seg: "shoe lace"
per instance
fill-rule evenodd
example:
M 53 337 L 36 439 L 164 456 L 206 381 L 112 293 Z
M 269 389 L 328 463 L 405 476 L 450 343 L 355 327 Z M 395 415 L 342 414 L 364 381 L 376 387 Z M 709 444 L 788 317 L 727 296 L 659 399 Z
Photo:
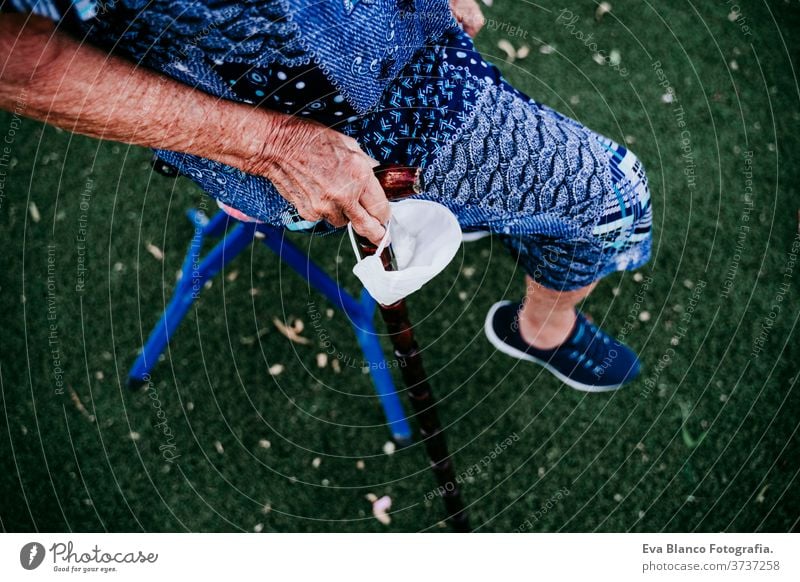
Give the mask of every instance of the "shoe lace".
M 610 337 L 598 327 L 589 322 L 584 322 L 584 333 L 586 337 L 582 343 L 586 348 L 580 350 L 576 349 L 571 351 L 568 355 L 569 358 L 574 360 L 585 369 L 590 370 L 599 366 L 601 361 L 605 356 L 608 347 L 611 343 Z

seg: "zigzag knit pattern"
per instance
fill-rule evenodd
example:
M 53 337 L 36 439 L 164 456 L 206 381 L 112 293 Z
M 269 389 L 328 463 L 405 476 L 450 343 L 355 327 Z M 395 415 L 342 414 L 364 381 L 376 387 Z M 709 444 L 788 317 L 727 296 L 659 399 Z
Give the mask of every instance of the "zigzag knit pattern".
M 520 99 L 520 94 L 492 85 L 483 93 L 468 121 L 460 128 L 456 137 L 438 150 L 434 160 L 426 169 L 423 176 L 424 191 L 428 197 L 460 207 L 487 210 L 495 217 L 500 214 L 505 218 L 544 215 L 566 219 L 589 237 L 604 203 L 604 194 L 613 190 L 608 166 L 609 154 L 592 133 L 585 128 L 532 101 Z M 506 233 L 518 232 L 532 235 L 536 231 L 512 229 Z
M 423 172 L 423 197 L 441 202 L 456 213 L 463 227 L 488 227 L 498 235 L 532 277 L 549 288 L 565 290 L 578 288 L 613 270 L 600 241 L 593 233 L 613 186 L 609 165 L 609 154 L 595 134 L 578 123 L 528 99 L 509 85 L 489 85 L 478 101 L 472 115 L 459 130 L 456 137 L 437 151 L 434 160 Z

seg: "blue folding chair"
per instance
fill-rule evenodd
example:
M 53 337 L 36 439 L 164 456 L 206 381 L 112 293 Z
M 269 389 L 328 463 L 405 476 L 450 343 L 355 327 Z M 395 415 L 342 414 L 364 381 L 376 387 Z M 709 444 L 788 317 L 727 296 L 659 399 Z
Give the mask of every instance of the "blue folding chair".
M 146 384 L 153 368 L 204 285 L 249 246 L 260 232 L 259 240 L 334 305 L 345 313 L 350 321 L 361 349 L 393 439 L 400 446 L 410 443 L 412 434 L 383 353 L 373 321 L 376 305 L 374 299 L 364 290 L 357 298 L 348 293 L 299 249 L 284 237 L 282 230 L 262 224 L 241 222 L 219 210 L 211 219 L 202 210 L 190 209 L 187 215 L 196 232 L 189 245 L 181 270 L 182 275 L 170 301 L 129 372 L 127 386 L 136 390 Z M 220 241 L 201 259 L 203 243 L 207 237 L 221 237 Z M 170 176 L 169 168 L 159 167 L 156 159 L 156 169 Z
M 147 383 L 152 369 L 165 349 L 171 337 L 206 283 L 258 238 L 284 262 L 348 316 L 360 345 L 393 438 L 401 446 L 411 442 L 412 434 L 383 355 L 373 321 L 376 303 L 365 290 L 357 299 L 345 291 L 304 253 L 284 238 L 282 230 L 262 224 L 240 221 L 221 211 L 209 219 L 204 212 L 192 209 L 186 214 L 196 229 L 182 266 L 182 274 L 172 298 L 129 373 L 127 384 L 132 390 Z M 420 426 L 421 440 L 439 487 L 450 525 L 456 532 L 469 532 L 470 528 L 454 465 L 450 456 L 432 390 L 422 362 L 421 352 L 415 337 L 405 300 L 400 300 L 391 305 L 379 306 L 398 360 L 409 398 Z M 419 168 L 387 165 L 374 169 L 388 200 L 399 200 L 418 192 Z M 156 171 L 168 176 L 177 176 L 176 169 L 155 157 L 154 164 Z M 361 256 L 373 254 L 378 250 L 366 239 L 356 237 Z M 200 256 L 206 236 L 222 238 L 201 261 Z M 392 270 L 394 263 L 391 248 L 387 247 L 380 256 L 385 268 Z

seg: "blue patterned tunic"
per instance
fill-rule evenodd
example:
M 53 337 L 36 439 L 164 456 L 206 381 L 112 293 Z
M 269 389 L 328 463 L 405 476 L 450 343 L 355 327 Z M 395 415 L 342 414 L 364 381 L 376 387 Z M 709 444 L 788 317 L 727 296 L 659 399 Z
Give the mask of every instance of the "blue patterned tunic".
M 443 203 L 456 214 L 464 230 L 489 230 L 499 236 L 533 278 L 550 289 L 577 289 L 617 270 L 638 268 L 649 259 L 652 221 L 649 191 L 642 164 L 625 148 L 533 100 L 509 85 L 496 68 L 484 60 L 450 16 L 447 0 L 207 0 L 187 1 L 107 0 L 103 5 L 87 0 L 61 3 L 14 0 L 14 6 L 62 19 L 74 33 L 169 76 L 217 96 L 315 120 L 355 138 L 366 153 L 380 161 L 423 167 L 423 198 Z M 252 217 L 277 226 L 307 226 L 268 180 L 204 158 L 161 150 L 158 155 L 192 179 L 210 195 Z

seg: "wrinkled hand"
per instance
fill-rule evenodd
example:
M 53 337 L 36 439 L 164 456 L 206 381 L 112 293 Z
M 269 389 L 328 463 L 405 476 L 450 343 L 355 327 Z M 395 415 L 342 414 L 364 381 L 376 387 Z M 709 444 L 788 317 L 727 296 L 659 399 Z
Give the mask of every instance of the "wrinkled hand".
M 380 164 L 364 153 L 354 139 L 314 122 L 287 116 L 277 138 L 265 145 L 263 150 L 245 162 L 245 171 L 265 176 L 274 184 L 281 195 L 294 205 L 305 220 L 314 221 L 324 219 L 332 225 L 339 227 L 351 222 L 355 231 L 377 245 L 383 237 L 390 215 L 389 203 L 372 169 Z
M 479 6 L 476 0 L 449 0 L 450 8 L 452 13 L 456 19 L 462 26 L 465 32 L 471 37 L 475 37 L 485 24 L 485 19 Z

